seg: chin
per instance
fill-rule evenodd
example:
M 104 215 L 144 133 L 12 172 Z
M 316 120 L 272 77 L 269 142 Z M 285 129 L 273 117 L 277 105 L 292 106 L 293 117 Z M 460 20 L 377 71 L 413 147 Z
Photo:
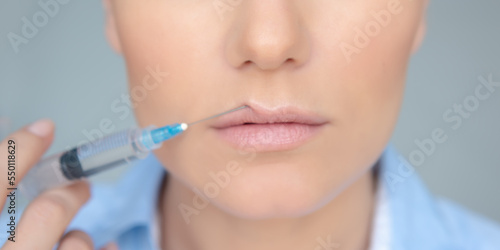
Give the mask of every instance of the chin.
M 239 218 L 251 220 L 282 219 L 285 218 L 295 218 L 308 215 L 321 208 L 321 201 L 305 196 L 293 194 L 282 194 L 280 198 L 272 197 L 268 194 L 256 195 L 248 195 L 245 197 L 236 197 L 232 195 L 227 195 L 223 198 L 212 201 L 213 205 L 227 213 Z
M 331 200 L 324 197 L 332 197 L 329 194 L 332 187 L 323 187 L 320 182 L 308 179 L 309 176 L 299 171 L 293 171 L 293 166 L 287 166 L 283 165 L 277 166 L 259 166 L 245 169 L 239 176 L 235 176 L 231 183 L 226 189 L 221 192 L 219 196 L 214 198 L 211 203 L 218 208 L 239 218 L 257 220 L 301 217 L 309 214 L 319 209 L 327 202 Z

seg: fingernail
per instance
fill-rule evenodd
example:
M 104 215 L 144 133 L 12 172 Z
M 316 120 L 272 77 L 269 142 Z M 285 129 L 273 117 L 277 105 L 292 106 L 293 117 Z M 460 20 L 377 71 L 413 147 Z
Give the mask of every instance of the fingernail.
M 53 128 L 53 123 L 51 120 L 47 119 L 41 119 L 32 124 L 28 127 L 28 131 L 40 137 L 44 137 L 48 136 L 51 132 Z

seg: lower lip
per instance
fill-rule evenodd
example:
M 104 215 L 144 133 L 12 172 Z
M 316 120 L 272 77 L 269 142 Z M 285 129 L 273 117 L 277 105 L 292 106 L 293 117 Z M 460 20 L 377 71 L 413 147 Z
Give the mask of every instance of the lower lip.
M 271 124 L 248 124 L 216 129 L 219 136 L 224 140 L 230 143 L 231 145 L 241 149 L 248 148 L 258 151 L 280 151 L 293 149 L 303 144 L 316 135 L 319 131 L 322 125 L 312 125 L 297 123 L 275 123 Z

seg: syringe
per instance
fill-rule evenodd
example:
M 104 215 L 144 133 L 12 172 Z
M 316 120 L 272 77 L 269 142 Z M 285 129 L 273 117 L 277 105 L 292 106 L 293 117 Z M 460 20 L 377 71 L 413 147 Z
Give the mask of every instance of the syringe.
M 168 140 L 184 132 L 189 126 L 238 110 L 249 107 L 245 105 L 189 124 L 183 123 L 177 123 L 158 128 L 153 126 L 143 129 L 135 128 L 112 134 L 91 142 L 81 145 L 70 150 L 53 155 L 43 159 L 28 172 L 18 186 L 20 190 L 28 199 L 32 199 L 45 190 L 56 187 L 67 185 L 73 182 L 134 160 L 145 158 L 151 151 L 160 147 L 164 141 Z

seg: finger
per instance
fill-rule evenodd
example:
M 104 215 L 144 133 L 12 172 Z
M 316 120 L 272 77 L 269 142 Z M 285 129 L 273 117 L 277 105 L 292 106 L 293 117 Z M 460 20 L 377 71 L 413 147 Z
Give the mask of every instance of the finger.
M 16 249 L 52 249 L 59 240 L 70 222 L 81 206 L 87 201 L 90 196 L 90 190 L 87 182 L 83 181 L 79 181 L 66 187 L 55 188 L 42 193 L 42 194 L 30 203 L 24 212 L 19 222 L 17 233 L 17 239 L 15 243 L 8 241 L 6 246 Z
M 61 239 L 61 240 L 59 244 L 58 250 L 92 250 L 93 248 L 93 243 L 91 237 L 82 231 L 78 230 L 74 230 L 69 232 Z
M 0 197 L 5 197 L 11 191 L 6 188 L 13 188 L 20 182 L 22 178 L 27 172 L 41 157 L 50 145 L 53 139 L 54 124 L 49 120 L 43 119 L 19 130 L 10 135 L 0 143 Z M 3 207 L 5 200 L 4 198 L 0 198 L 0 207 Z

